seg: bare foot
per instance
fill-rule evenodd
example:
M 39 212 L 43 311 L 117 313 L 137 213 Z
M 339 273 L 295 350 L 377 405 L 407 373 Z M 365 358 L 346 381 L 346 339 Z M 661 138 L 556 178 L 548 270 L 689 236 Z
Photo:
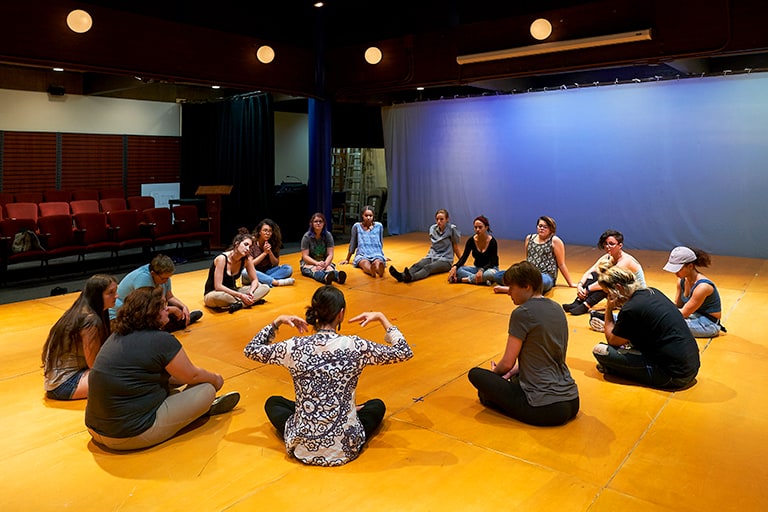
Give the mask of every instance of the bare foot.
M 493 288 L 494 293 L 499 294 L 507 294 L 509 289 L 507 286 L 496 285 Z

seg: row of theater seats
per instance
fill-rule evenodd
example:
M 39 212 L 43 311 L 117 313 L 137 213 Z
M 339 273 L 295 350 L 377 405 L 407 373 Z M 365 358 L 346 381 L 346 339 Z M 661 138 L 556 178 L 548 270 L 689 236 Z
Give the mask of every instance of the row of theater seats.
M 0 203 L 0 219 L 7 218 L 24 218 L 35 219 L 39 216 L 43 216 L 67 214 L 73 214 L 88 212 L 107 212 L 117 210 L 133 209 L 141 211 L 155 207 L 155 199 L 150 196 L 133 196 L 126 199 L 121 197 L 113 198 L 72 200 L 68 201 L 23 202 L 17 201 L 6 203 Z
M 75 200 L 97 200 L 109 198 L 125 198 L 125 193 L 122 188 L 112 188 L 99 190 L 91 189 L 61 190 L 51 190 L 27 192 L 18 192 L 14 193 L 4 192 L 0 192 L 0 204 L 19 202 L 30 202 L 34 203 L 49 202 L 69 202 Z
M 212 233 L 203 227 L 196 205 L 177 205 L 172 209 L 165 207 L 158 208 L 152 207 L 141 210 L 126 207 L 122 209 L 103 211 L 83 211 L 51 214 L 32 217 L 6 217 L 0 221 L 0 270 L 4 272 L 10 264 L 39 260 L 43 266 L 53 259 L 76 255 L 79 260 L 85 260 L 86 254 L 107 253 L 112 257 L 117 257 L 122 250 L 141 248 L 145 250 L 156 249 L 161 245 L 174 244 L 178 248 L 189 242 L 200 242 L 204 250 L 209 250 Z M 19 237 L 28 237 L 27 232 L 34 233 L 39 243 L 19 252 Z

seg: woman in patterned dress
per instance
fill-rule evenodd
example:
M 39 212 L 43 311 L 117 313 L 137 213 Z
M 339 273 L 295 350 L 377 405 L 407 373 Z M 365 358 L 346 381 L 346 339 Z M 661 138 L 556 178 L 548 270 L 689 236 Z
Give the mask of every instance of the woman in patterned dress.
M 386 410 L 383 401 L 372 399 L 361 405 L 356 405 L 356 386 L 364 366 L 396 363 L 411 358 L 413 353 L 400 331 L 381 312 L 363 312 L 348 321 L 364 326 L 377 320 L 386 331 L 384 340 L 389 346 L 369 341 L 354 335 L 344 335 L 339 332 L 344 319 L 346 305 L 343 293 L 331 284 L 316 289 L 305 315 L 306 320 L 294 315 L 281 315 L 261 330 L 243 349 L 246 357 L 260 362 L 284 366 L 290 371 L 295 389 L 295 402 L 280 396 L 271 396 L 265 403 L 266 415 L 284 440 L 287 452 L 307 465 L 338 466 L 355 459 L 382 421 Z M 307 336 L 297 336 L 272 344 L 281 325 L 294 326 L 303 335 L 311 324 L 315 332 Z

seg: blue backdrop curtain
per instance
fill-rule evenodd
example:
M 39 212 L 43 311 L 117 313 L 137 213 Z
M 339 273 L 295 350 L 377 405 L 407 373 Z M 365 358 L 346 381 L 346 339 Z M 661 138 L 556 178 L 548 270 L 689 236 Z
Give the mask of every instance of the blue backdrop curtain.
M 625 247 L 666 251 L 677 245 L 695 245 L 716 254 L 768 258 L 767 192 L 768 132 L 768 73 L 606 86 L 400 105 L 382 109 L 389 189 L 388 228 L 394 234 L 428 230 L 437 208 L 446 208 L 463 233 L 470 235 L 473 217 L 486 214 L 496 237 L 520 240 L 534 231 L 538 215 L 550 215 L 558 222 L 558 235 L 568 243 L 594 245 L 602 231 L 611 228 L 625 233 Z
M 222 200 L 221 229 L 222 244 L 228 245 L 239 227 L 251 229 L 272 210 L 274 198 L 274 115 L 271 96 L 264 94 L 251 94 L 216 102 L 197 104 L 184 104 L 182 108 L 182 150 L 181 193 L 183 198 L 192 198 L 199 185 L 233 185 L 232 193 Z

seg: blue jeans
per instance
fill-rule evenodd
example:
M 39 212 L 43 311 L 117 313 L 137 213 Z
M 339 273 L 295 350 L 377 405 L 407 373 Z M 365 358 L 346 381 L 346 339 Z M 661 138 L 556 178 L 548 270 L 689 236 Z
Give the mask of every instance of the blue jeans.
M 689 385 L 695 378 L 695 374 L 688 377 L 673 377 L 657 364 L 647 358 L 639 350 L 613 347 L 602 342 L 593 348 L 593 354 L 598 363 L 605 369 L 607 374 L 622 377 L 657 389 L 680 389 Z
M 705 316 L 697 313 L 693 313 L 686 319 L 686 323 L 693 336 L 697 338 L 710 338 L 719 336 L 720 330 L 720 325 L 716 322 Z
M 55 389 L 47 391 L 46 394 L 47 398 L 57 400 L 71 400 L 79 384 L 79 382 L 88 369 L 84 368 L 74 374 L 68 379 L 62 383 Z
M 542 294 L 546 294 L 548 292 L 553 288 L 555 284 L 554 280 L 551 275 L 550 275 L 546 273 L 542 273 L 542 279 L 543 285 Z
M 271 287 L 273 286 L 273 280 L 280 279 L 284 279 L 290 277 L 292 274 L 292 269 L 291 265 L 283 264 L 285 265 L 278 265 L 269 269 L 265 272 L 257 270 L 256 272 L 259 282 L 266 284 Z M 243 285 L 249 285 L 251 282 L 246 270 L 244 269 L 241 275 Z
M 334 264 L 331 264 L 323 270 L 313 272 L 310 266 L 302 266 L 300 269 L 302 276 L 310 277 L 321 283 L 325 283 L 325 278 L 327 273 L 333 272 L 338 282 L 338 272 Z
M 479 267 L 471 266 L 464 266 L 457 268 L 456 276 L 460 283 L 466 277 L 470 283 L 475 284 L 485 284 L 487 280 L 501 284 L 501 281 L 497 280 L 499 275 L 503 278 L 503 272 L 500 273 L 498 267 L 493 267 L 483 271 L 481 282 L 476 282 L 476 273 L 481 270 Z

